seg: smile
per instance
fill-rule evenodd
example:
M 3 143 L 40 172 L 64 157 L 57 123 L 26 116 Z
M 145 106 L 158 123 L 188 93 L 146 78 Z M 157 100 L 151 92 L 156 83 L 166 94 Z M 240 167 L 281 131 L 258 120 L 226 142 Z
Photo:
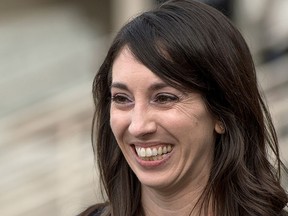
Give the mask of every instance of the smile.
M 166 145 L 168 146 L 152 147 L 146 147 L 148 148 L 139 147 L 135 146 L 135 149 L 138 156 L 143 160 L 152 160 L 152 161 L 156 160 L 160 160 L 162 159 L 162 155 L 169 153 L 172 151 L 172 146 L 170 145 Z

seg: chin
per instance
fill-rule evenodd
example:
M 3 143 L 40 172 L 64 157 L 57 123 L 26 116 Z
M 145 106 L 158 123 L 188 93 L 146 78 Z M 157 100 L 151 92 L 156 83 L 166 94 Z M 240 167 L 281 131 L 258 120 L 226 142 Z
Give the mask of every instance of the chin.
M 136 173 L 136 175 L 142 186 L 148 187 L 154 189 L 160 190 L 168 187 L 172 184 L 171 179 L 172 178 L 167 176 L 163 176 L 163 174 L 159 174 L 153 173 L 155 174 L 141 173 Z

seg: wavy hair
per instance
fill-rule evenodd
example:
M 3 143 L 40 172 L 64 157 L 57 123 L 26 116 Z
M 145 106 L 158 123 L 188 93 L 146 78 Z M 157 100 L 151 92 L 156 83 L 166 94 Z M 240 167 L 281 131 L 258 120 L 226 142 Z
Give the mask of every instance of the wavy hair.
M 209 110 L 214 116 L 222 121 L 225 127 L 225 134 L 219 135 L 215 144 L 213 165 L 208 182 L 198 203 L 203 211 L 207 210 L 208 206 L 212 206 L 216 216 L 268 216 L 285 215 L 283 208 L 287 205 L 287 195 L 280 183 L 280 175 L 282 168 L 287 171 L 280 159 L 276 133 L 268 110 L 259 91 L 254 64 L 249 50 L 246 43 L 240 33 L 228 19 L 218 11 L 207 5 L 192 0 L 171 0 L 152 10 L 140 15 L 129 22 L 121 29 L 115 38 L 95 78 L 93 85 L 94 102 L 96 107 L 94 116 L 92 137 L 94 152 L 96 156 L 100 172 L 101 181 L 108 197 L 106 209 L 102 215 L 124 216 L 145 215 L 141 205 L 141 189 L 139 181 L 128 165 L 115 139 L 110 126 L 110 99 L 111 68 L 116 57 L 124 46 L 128 46 L 135 57 L 155 74 L 170 85 L 185 90 L 196 90 L 201 93 Z

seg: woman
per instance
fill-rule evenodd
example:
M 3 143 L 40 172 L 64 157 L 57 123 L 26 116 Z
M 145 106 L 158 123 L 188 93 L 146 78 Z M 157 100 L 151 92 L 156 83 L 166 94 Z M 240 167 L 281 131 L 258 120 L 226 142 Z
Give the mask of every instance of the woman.
M 107 197 L 107 203 L 94 205 L 80 215 L 106 215 L 121 216 L 156 215 L 265 216 L 287 215 L 284 211 L 288 198 L 279 181 L 281 167 L 285 168 L 280 160 L 276 135 L 269 113 L 258 90 L 254 65 L 250 53 L 244 40 L 240 34 L 224 15 L 209 6 L 189 0 L 172 0 L 153 10 L 142 14 L 131 21 L 122 28 L 114 40 L 102 65 L 94 80 L 93 92 L 96 109 L 94 119 L 93 142 L 102 181 Z

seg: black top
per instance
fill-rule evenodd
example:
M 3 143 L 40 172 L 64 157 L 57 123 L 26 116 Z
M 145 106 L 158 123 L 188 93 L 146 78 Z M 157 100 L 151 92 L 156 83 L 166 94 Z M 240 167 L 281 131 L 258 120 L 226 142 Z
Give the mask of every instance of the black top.
M 99 208 L 101 209 L 97 209 L 88 216 L 100 216 L 103 211 L 103 208 Z
M 92 206 L 91 206 L 88 208 L 83 212 L 78 215 L 79 216 L 101 216 L 101 215 L 104 211 L 106 205 L 104 204 L 97 204 Z M 278 215 L 281 216 L 288 216 L 288 212 L 284 210 Z

